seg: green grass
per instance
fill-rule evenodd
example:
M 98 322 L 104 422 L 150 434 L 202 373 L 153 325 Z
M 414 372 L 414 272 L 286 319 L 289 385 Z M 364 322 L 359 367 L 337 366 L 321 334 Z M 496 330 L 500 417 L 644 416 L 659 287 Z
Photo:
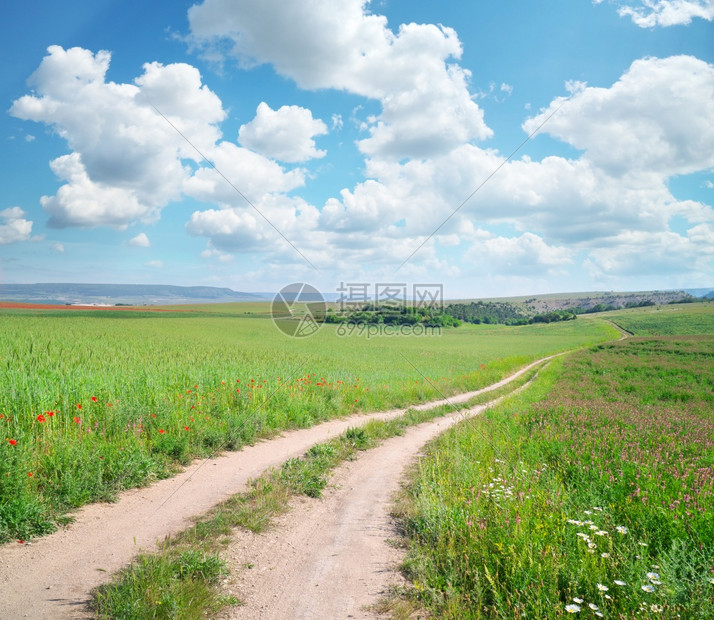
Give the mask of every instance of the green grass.
M 714 337 L 704 335 L 637 338 L 594 347 L 553 363 L 529 390 L 495 409 L 446 433 L 429 447 L 398 508 L 410 547 L 405 569 L 412 582 L 415 603 L 441 618 L 549 618 L 566 616 L 566 605 L 578 605 L 580 615 L 595 617 L 594 604 L 605 617 L 711 617 L 714 596 Z M 661 318 L 658 325 L 632 315 L 627 329 L 675 330 L 693 322 L 689 317 L 673 328 Z
M 538 370 L 533 368 L 506 386 L 476 396 L 464 403 L 440 406 L 421 411 L 411 410 L 389 421 L 372 421 L 359 428 L 350 428 L 339 437 L 328 442 L 312 446 L 303 457 L 288 460 L 281 467 L 267 472 L 252 482 L 250 491 L 233 496 L 199 519 L 193 527 L 165 541 L 159 553 L 142 555 L 110 582 L 94 590 L 91 606 L 100 618 L 192 618 L 205 617 L 228 605 L 238 604 L 237 600 L 223 596 L 216 580 L 227 571 L 220 552 L 229 543 L 232 531 L 240 527 L 258 533 L 271 526 L 274 517 L 288 511 L 290 499 L 297 495 L 318 498 L 327 485 L 330 473 L 341 463 L 393 436 L 400 435 L 409 427 L 455 411 L 465 409 L 514 391 L 532 379 Z M 186 564 L 200 568 L 179 569 Z M 211 570 L 201 569 L 207 563 Z
M 709 303 L 677 304 L 613 312 L 605 315 L 618 325 L 630 332 L 639 335 L 681 335 L 714 334 L 714 304 Z
M 442 337 L 339 338 L 331 325 L 309 338 L 291 339 L 279 332 L 270 321 L 241 317 L 233 306 L 213 316 L 197 309 L 189 313 L 7 310 L 0 312 L 0 542 L 46 534 L 65 521 L 69 511 L 88 502 L 113 499 L 121 490 L 168 476 L 192 459 L 236 448 L 286 428 L 306 427 L 332 417 L 411 404 L 488 385 L 538 356 L 613 338 L 615 329 L 596 321 L 580 320 L 564 324 L 507 328 L 500 326 L 466 327 L 444 331 Z

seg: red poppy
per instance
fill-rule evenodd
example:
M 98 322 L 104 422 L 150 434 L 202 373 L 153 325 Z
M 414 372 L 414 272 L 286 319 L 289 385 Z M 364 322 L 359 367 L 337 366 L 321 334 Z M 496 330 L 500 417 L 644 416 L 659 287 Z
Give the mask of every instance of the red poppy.
M 49 417 L 53 417 L 55 415 L 55 411 L 47 411 L 46 413 Z
M 240 391 L 240 389 L 237 389 L 236 392 L 239 393 Z
M 17 441 L 14 439 L 9 439 L 8 441 L 10 445 L 14 446 L 17 445 Z
M 76 408 L 80 410 L 82 409 L 82 405 L 80 404 L 76 404 Z
M 156 418 L 156 414 L 151 414 L 152 419 L 153 418 Z
M 28 472 L 28 477 L 33 477 L 34 473 L 33 475 L 33 472 Z
M 92 396 L 91 399 L 91 401 L 96 402 L 98 401 L 98 398 L 94 396 Z
M 158 430 L 159 434 L 163 434 L 165 433 L 164 429 L 160 429 Z
M 81 419 L 79 417 L 75 416 L 74 415 L 73 420 L 76 424 L 80 424 L 81 423 Z
M 25 540 L 20 539 L 16 541 L 18 542 L 17 543 L 21 544 L 25 544 Z
M 46 419 L 44 415 L 40 414 L 36 418 L 38 422 L 43 423 L 47 420 Z
M 114 405 L 111 403 L 107 403 L 108 408 L 109 407 L 111 407 Z
M 185 431 L 189 431 L 191 429 L 187 426 L 185 426 L 184 429 Z

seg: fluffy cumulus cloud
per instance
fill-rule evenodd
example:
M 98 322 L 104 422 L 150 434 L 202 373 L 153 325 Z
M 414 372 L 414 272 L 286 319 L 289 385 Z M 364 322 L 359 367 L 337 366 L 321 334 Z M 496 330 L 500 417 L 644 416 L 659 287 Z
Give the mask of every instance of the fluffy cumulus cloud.
M 121 84 L 105 80 L 111 54 L 101 51 L 96 53 L 80 48 L 65 49 L 52 45 L 31 80 L 36 92 L 16 100 L 10 111 L 15 117 L 47 124 L 66 140 L 73 152 L 53 160 L 52 169 L 64 183 L 55 196 L 43 198 L 42 205 L 51 214 L 50 225 L 57 227 L 76 226 L 109 226 L 121 228 L 138 219 L 151 220 L 157 217 L 162 207 L 179 197 L 181 184 L 188 173 L 180 159 L 185 158 L 197 159 L 197 155 L 151 106 L 156 106 L 164 115 L 200 147 L 208 147 L 221 135 L 216 125 L 225 115 L 219 99 L 202 84 L 198 70 L 186 64 L 164 65 L 153 63 L 144 66 L 144 73 L 131 84 Z
M 269 157 L 286 162 L 302 162 L 315 158 L 323 158 L 327 151 L 316 149 L 314 137 L 327 134 L 327 127 L 321 119 L 314 119 L 310 110 L 297 106 L 284 106 L 274 111 L 266 102 L 261 102 L 257 109 L 255 119 L 241 126 L 239 132 L 239 141 L 242 145 Z
M 663 27 L 689 24 L 695 17 L 710 21 L 714 19 L 714 0 L 640 0 L 640 3 L 633 4 L 629 2 L 617 10 L 621 16 L 630 17 L 635 24 L 643 28 L 651 28 L 657 26 Z
M 365 129 L 370 135 L 358 144 L 364 154 L 403 157 L 422 157 L 447 150 L 461 143 L 486 138 L 493 134 L 483 120 L 483 112 L 473 100 L 468 88 L 470 72 L 456 64 L 462 53 L 460 41 L 454 29 L 430 24 L 402 24 L 396 33 L 388 27 L 386 17 L 366 12 L 367 0 L 347 0 L 337 3 L 326 0 L 295 1 L 269 0 L 258 3 L 237 3 L 226 0 L 207 0 L 189 10 L 191 41 L 197 46 L 214 55 L 230 41 L 229 55 L 244 65 L 271 63 L 279 73 L 292 79 L 303 89 L 328 88 L 342 90 L 380 101 L 382 113 L 366 120 Z
M 227 206 L 245 205 L 247 200 L 253 204 L 260 202 L 266 195 L 285 193 L 304 185 L 305 181 L 305 172 L 301 169 L 286 170 L 277 163 L 248 149 L 240 147 L 230 142 L 222 141 L 212 151 L 210 156 L 216 168 L 206 166 L 196 171 L 191 177 L 186 179 L 183 189 L 187 195 L 206 202 L 212 202 Z
M 5 245 L 29 240 L 32 230 L 33 222 L 25 219 L 25 212 L 19 207 L 11 207 L 0 211 L 0 245 Z
M 584 151 L 586 158 L 611 174 L 623 174 L 639 171 L 649 171 L 665 175 L 686 174 L 714 166 L 714 123 L 714 66 L 691 56 L 676 56 L 667 58 L 647 58 L 635 61 L 617 82 L 609 88 L 588 87 L 583 84 L 564 105 L 562 99 L 555 99 L 548 109 L 523 124 L 526 131 L 533 130 L 556 109 L 561 108 L 548 122 L 544 131 Z
M 241 197 L 203 159 L 203 154 L 252 197 L 266 193 L 286 191 L 303 184 L 303 172 L 298 170 L 286 172 L 272 160 L 222 140 L 219 125 L 226 115 L 220 99 L 204 84 L 196 67 L 181 63 L 165 65 L 155 62 L 144 64 L 143 73 L 131 83 L 116 83 L 106 79 L 111 57 L 108 52 L 52 46 L 31 79 L 36 92 L 15 100 L 10 111 L 15 117 L 47 124 L 66 140 L 72 152 L 52 160 L 50 166 L 62 183 L 55 195 L 41 197 L 41 204 L 50 217 L 48 225 L 55 228 L 107 226 L 122 229 L 137 221 L 155 221 L 166 204 L 181 198 L 184 193 L 213 202 L 228 202 Z M 307 153 L 304 141 L 293 147 Z M 312 136 L 321 129 L 312 121 Z

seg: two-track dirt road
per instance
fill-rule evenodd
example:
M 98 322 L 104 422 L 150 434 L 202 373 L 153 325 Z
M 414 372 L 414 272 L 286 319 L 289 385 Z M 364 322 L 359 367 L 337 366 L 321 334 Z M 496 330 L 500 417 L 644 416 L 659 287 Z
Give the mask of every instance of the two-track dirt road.
M 403 414 L 403 409 L 330 421 L 307 429 L 288 432 L 280 436 L 210 460 L 195 463 L 179 475 L 146 488 L 124 492 L 116 504 L 93 504 L 78 511 L 73 525 L 28 544 L 9 543 L 0 547 L 0 620 L 86 618 L 89 593 L 141 551 L 153 550 L 158 541 L 191 525 L 191 520 L 231 495 L 247 490 L 249 480 L 293 457 L 303 454 L 311 445 L 325 441 L 371 419 L 388 419 Z M 251 555 L 251 562 L 267 570 L 239 571 L 239 580 L 245 583 L 246 591 L 237 594 L 247 605 L 234 611 L 239 617 L 272 618 L 288 617 L 319 618 L 360 617 L 362 606 L 384 589 L 392 575 L 393 555 L 384 540 L 393 534 L 388 515 L 389 499 L 398 486 L 400 474 L 426 442 L 466 415 L 478 413 L 476 409 L 437 419 L 390 440 L 341 469 L 335 478 L 339 488 L 330 492 L 325 500 L 295 509 L 286 528 L 258 539 L 258 547 L 279 546 L 294 550 L 294 555 Z M 539 362 L 535 362 L 506 379 L 483 390 L 462 394 L 416 407 L 424 409 L 449 403 L 465 402 L 477 394 L 497 388 L 518 377 Z M 238 559 L 241 546 L 249 553 L 248 543 L 237 538 L 232 553 Z M 256 575 L 267 585 L 257 586 Z

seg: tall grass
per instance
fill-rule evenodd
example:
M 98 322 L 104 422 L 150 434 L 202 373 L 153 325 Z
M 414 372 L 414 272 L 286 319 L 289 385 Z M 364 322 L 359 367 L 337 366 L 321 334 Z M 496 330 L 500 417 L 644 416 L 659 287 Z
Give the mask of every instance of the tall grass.
M 411 546 L 406 567 L 421 604 L 441 618 L 519 617 L 548 618 L 570 614 L 628 618 L 636 615 L 699 618 L 710 617 L 714 604 L 714 407 L 714 337 L 681 337 L 636 339 L 596 347 L 556 363 L 542 373 L 535 388 L 479 418 L 449 432 L 431 446 L 411 484 L 400 512 Z

